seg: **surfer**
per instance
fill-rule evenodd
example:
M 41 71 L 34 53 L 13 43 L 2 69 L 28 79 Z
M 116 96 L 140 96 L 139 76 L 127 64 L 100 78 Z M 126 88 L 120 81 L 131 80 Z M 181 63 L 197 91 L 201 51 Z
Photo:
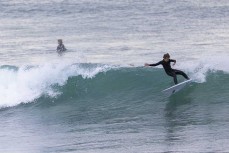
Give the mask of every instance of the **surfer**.
M 67 50 L 64 45 L 62 39 L 58 39 L 58 41 L 57 52 L 60 54 Z
M 170 55 L 167 53 L 168 54 L 164 54 L 163 59 L 164 60 L 157 62 L 159 63 L 151 64 L 145 63 L 145 66 L 155 66 L 162 65 L 167 75 L 171 76 L 172 77 L 173 77 L 175 85 L 176 84 L 178 83 L 177 80 L 177 75 L 181 75 L 188 80 L 190 79 L 184 72 L 179 70 L 173 69 L 172 69 L 170 64 L 171 62 L 175 63 L 173 65 L 177 64 L 176 63 L 176 60 L 170 59 Z

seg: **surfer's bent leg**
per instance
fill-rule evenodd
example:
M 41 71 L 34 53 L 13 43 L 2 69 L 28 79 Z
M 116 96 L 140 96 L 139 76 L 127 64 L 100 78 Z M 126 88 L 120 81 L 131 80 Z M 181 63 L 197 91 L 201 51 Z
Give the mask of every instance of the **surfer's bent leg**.
M 175 84 L 179 83 L 177 81 L 177 77 L 175 71 L 171 71 L 173 72 L 168 72 L 167 74 L 172 77 L 173 77 L 174 81 Z
M 183 71 L 177 70 L 174 69 L 175 74 L 180 75 L 181 75 L 188 80 L 190 79 Z

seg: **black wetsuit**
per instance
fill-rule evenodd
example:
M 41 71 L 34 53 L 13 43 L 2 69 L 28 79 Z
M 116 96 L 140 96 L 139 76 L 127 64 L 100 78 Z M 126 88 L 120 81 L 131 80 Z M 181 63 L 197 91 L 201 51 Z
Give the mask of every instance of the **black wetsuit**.
M 58 53 L 63 52 L 67 50 L 63 44 L 61 44 L 57 46 L 57 52 L 60 52 Z
M 163 60 L 159 62 L 154 64 L 150 64 L 149 66 L 155 66 L 162 65 L 167 75 L 168 75 L 174 78 L 174 82 L 175 84 L 179 83 L 177 81 L 177 76 L 175 75 L 182 75 L 184 78 L 189 79 L 189 77 L 182 71 L 174 69 L 172 69 L 170 63 L 172 62 L 176 62 L 176 60 L 169 59 L 169 61 L 167 62 Z

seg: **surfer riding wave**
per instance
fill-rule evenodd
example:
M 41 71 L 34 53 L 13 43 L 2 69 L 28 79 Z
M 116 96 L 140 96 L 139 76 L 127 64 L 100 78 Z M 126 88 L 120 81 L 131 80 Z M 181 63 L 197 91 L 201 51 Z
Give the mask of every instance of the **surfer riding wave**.
M 175 65 L 176 64 L 176 60 L 170 59 L 170 55 L 167 53 L 168 54 L 164 54 L 163 59 L 164 60 L 157 62 L 159 63 L 151 64 L 145 63 L 145 66 L 155 66 L 162 65 L 167 75 L 171 76 L 172 77 L 173 77 L 175 85 L 176 84 L 178 83 L 177 79 L 177 75 L 182 75 L 185 79 L 189 80 L 190 79 L 184 72 L 180 70 L 172 69 L 170 64 L 171 62 L 175 63 L 172 65 Z

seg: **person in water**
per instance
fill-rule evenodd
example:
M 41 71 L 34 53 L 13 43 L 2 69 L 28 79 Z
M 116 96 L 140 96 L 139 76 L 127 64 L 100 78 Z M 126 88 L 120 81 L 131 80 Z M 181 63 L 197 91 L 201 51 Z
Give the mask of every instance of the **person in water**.
M 167 53 L 168 54 L 164 54 L 163 59 L 164 60 L 157 62 L 159 63 L 151 64 L 145 63 L 145 66 L 155 66 L 162 65 L 167 75 L 171 76 L 172 77 L 173 77 L 175 85 L 176 84 L 178 83 L 177 79 L 177 75 L 182 75 L 185 79 L 189 80 L 190 78 L 182 71 L 174 69 L 172 69 L 170 64 L 171 62 L 175 63 L 173 65 L 177 64 L 176 63 L 176 60 L 170 59 L 170 55 Z
M 67 50 L 64 45 L 62 39 L 58 39 L 58 43 L 57 50 L 58 53 L 62 53 Z

